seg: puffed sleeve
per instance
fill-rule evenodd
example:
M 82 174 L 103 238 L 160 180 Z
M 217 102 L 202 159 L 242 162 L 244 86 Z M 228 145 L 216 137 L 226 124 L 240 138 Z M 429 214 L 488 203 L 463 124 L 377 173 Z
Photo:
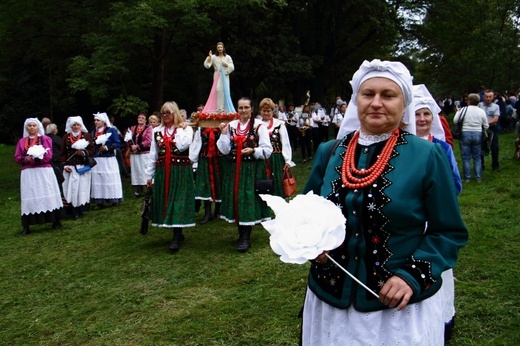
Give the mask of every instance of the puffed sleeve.
M 182 152 L 188 149 L 193 140 L 193 129 L 190 125 L 185 128 L 186 129 L 178 128 L 175 134 L 175 141 L 177 149 Z
M 257 159 L 268 159 L 273 151 L 273 148 L 270 141 L 269 134 L 267 129 L 261 122 L 258 126 L 259 146 L 254 148 L 254 157 Z
M 199 155 L 202 145 L 201 132 L 201 128 L 199 128 L 195 133 L 194 139 L 189 148 L 189 155 L 190 161 L 194 163 L 199 161 L 198 160 Z
M 218 140 L 217 141 L 217 147 L 222 154 L 227 155 L 230 153 L 231 149 L 230 134 L 229 127 L 231 126 L 231 122 L 226 126 L 228 126 L 228 130 L 226 134 L 222 134 L 220 135 Z
M 295 165 L 295 164 L 292 160 L 292 148 L 290 142 L 288 133 L 285 124 L 280 125 L 280 134 L 282 146 L 282 154 L 284 158 L 285 163 L 290 165 L 292 167 L 296 166 Z
M 156 131 L 154 128 L 153 132 L 149 155 L 147 156 L 147 160 L 145 166 L 145 175 L 147 180 L 153 178 L 155 172 L 157 159 L 158 159 L 158 153 L 156 141 L 156 140 L 153 139 L 155 132 L 157 132 L 159 128 L 158 126 Z

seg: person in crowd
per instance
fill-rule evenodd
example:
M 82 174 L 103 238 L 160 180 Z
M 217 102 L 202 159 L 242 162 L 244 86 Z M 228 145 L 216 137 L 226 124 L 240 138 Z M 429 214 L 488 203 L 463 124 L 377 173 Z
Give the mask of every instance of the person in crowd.
M 44 131 L 46 131 L 48 125 L 52 123 L 52 121 L 47 117 L 43 117 L 41 121 Z
M 123 192 L 121 178 L 116 155 L 116 151 L 121 145 L 120 139 L 116 129 L 113 128 L 107 114 L 97 112 L 94 116 L 95 129 L 91 133 L 95 146 L 94 158 L 96 159 L 97 165 L 92 168 L 91 173 L 92 177 L 91 186 L 91 198 L 96 209 L 101 209 L 107 204 L 114 206 L 119 205 L 123 200 Z
M 320 127 L 325 117 L 325 113 L 320 104 L 315 102 L 310 108 L 311 111 L 309 121 L 310 130 L 311 138 L 313 145 L 313 152 L 316 153 L 318 147 L 322 141 L 322 133 Z
M 116 158 L 118 165 L 120 174 L 125 178 L 130 178 L 131 176 L 129 171 L 128 171 L 126 163 L 123 155 L 124 147 L 119 146 L 114 150 L 114 154 Z M 120 144 L 123 140 L 123 136 L 121 132 L 117 127 L 115 124 L 115 118 L 114 116 L 110 116 L 108 120 L 110 121 L 111 127 L 117 134 L 119 138 L 119 139 Z
M 74 220 L 78 220 L 88 209 L 90 201 L 91 187 L 91 170 L 81 174 L 77 172 L 88 164 L 87 157 L 94 155 L 94 144 L 92 138 L 84 124 L 81 116 L 72 116 L 67 119 L 65 133 L 62 139 L 62 143 L 60 151 L 60 160 L 64 171 L 63 194 L 65 199 L 70 205 L 72 209 L 72 216 Z M 82 145 L 78 147 L 79 143 L 87 141 L 86 146 Z
M 61 138 L 58 134 L 58 128 L 56 124 L 52 123 L 51 123 L 46 127 L 45 131 L 47 136 L 51 138 L 52 142 L 53 151 L 53 155 L 51 163 L 57 168 L 62 171 L 62 167 L 60 161 L 60 157 L 61 143 L 62 139 Z
M 220 134 L 220 128 L 204 127 L 199 127 L 195 134 L 194 138 L 189 150 L 190 161 L 196 166 L 195 191 L 196 212 L 198 206 L 200 209 L 200 203 L 204 204 L 204 216 L 200 223 L 201 225 L 220 217 L 220 210 L 222 199 L 222 183 L 223 155 L 218 149 L 216 144 Z M 212 214 L 212 203 L 216 204 Z
M 152 128 L 153 129 L 158 126 L 160 125 L 160 112 L 154 112 L 148 119 L 148 123 Z
M 218 111 L 223 111 L 235 113 L 235 110 L 232 103 L 230 92 L 229 76 L 234 70 L 234 65 L 231 56 L 227 54 L 223 42 L 218 42 L 216 46 L 217 54 L 213 54 L 211 50 L 210 51 L 204 62 L 204 67 L 208 69 L 213 67 L 214 71 L 214 78 L 212 87 L 207 101 L 203 110 L 203 113 L 208 113 Z
M 177 103 L 170 101 L 163 104 L 161 108 L 161 126 L 154 129 L 149 158 L 146 168 L 147 182 L 148 188 L 153 186 L 152 205 L 152 226 L 173 229 L 173 238 L 169 245 L 170 251 L 177 252 L 180 248 L 180 242 L 184 240 L 183 228 L 195 226 L 194 197 L 194 183 L 191 162 L 189 158 L 189 147 L 193 139 L 193 129 L 183 120 Z
M 456 264 L 459 250 L 468 240 L 468 232 L 461 217 L 451 170 L 442 147 L 416 137 L 413 107 L 412 78 L 407 68 L 398 62 L 376 60 L 364 61 L 351 80 L 353 95 L 338 135 L 339 143 L 331 141 L 321 146 L 314 159 L 314 164 L 303 193 L 311 191 L 328 199 L 341 208 L 346 218 L 346 236 L 343 244 L 334 250 L 326 251 L 311 262 L 308 286 L 303 310 L 302 345 L 327 345 L 366 344 L 368 339 L 373 344 L 444 345 L 443 296 L 438 292 L 442 284 L 441 273 Z M 325 255 L 330 256 L 374 292 L 374 296 L 347 275 Z
M 338 133 L 341 126 L 341 124 L 345 115 L 346 110 L 347 106 L 347 102 L 341 101 L 341 103 L 338 107 L 337 112 L 335 112 L 332 122 L 334 130 L 334 134 L 336 138 Z
M 273 148 L 273 152 L 268 160 L 270 172 L 274 181 L 274 195 L 284 197 L 282 176 L 284 170 L 295 166 L 295 164 L 292 160 L 292 151 L 286 127 L 284 122 L 273 117 L 274 103 L 270 98 L 264 98 L 259 105 L 263 125 L 268 129 L 271 144 Z
M 312 129 L 310 124 L 312 120 L 310 112 L 310 107 L 307 105 L 305 105 L 302 110 L 302 113 L 298 120 L 297 128 L 299 133 L 298 141 L 301 147 L 303 163 L 307 162 L 312 160 L 312 154 L 311 147 L 312 135 L 311 133 Z
M 147 124 L 147 114 L 144 110 L 138 113 L 137 121 L 137 125 L 131 126 L 129 130 L 131 134 L 131 138 L 126 145 L 129 145 L 130 151 L 130 164 L 132 168 L 131 173 L 131 183 L 134 189 L 134 195 L 136 198 L 141 196 L 147 184 L 147 177 L 145 173 L 145 169 L 147 164 L 152 138 L 153 130 L 151 126 Z
M 431 142 L 439 144 L 445 152 L 450 164 L 457 193 L 460 194 L 462 187 L 462 183 L 454 153 L 452 148 L 445 140 L 445 133 L 441 123 L 439 114 L 441 110 L 440 109 L 424 84 L 419 85 L 415 85 L 413 89 L 414 97 L 414 104 L 416 131 L 416 135 Z
M 498 105 L 493 102 L 495 96 L 493 90 L 487 88 L 484 92 L 484 101 L 479 104 L 479 106 L 485 113 L 487 117 L 489 126 L 489 130 L 493 133 L 493 137 L 491 143 L 490 148 L 492 160 L 492 169 L 498 172 L 500 168 L 499 167 L 499 136 L 500 130 L 498 125 L 500 114 L 500 109 Z M 485 167 L 483 154 L 481 158 L 482 164 L 482 170 Z
M 287 121 L 287 115 L 286 111 L 285 106 L 279 106 L 278 108 L 277 117 L 275 117 L 279 120 L 284 122 L 285 124 Z
M 481 154 L 481 148 L 483 139 L 482 134 L 483 129 L 486 130 L 489 126 L 488 119 L 484 111 L 479 107 L 480 97 L 477 93 L 468 94 L 468 106 L 463 108 L 456 113 L 453 120 L 456 124 L 463 116 L 462 134 L 459 143 L 463 166 L 463 173 L 465 181 L 469 182 L 472 178 L 470 163 L 473 158 L 473 163 L 475 179 L 479 182 L 481 181 L 481 175 L 483 167 L 483 157 Z
M 52 140 L 48 137 L 44 135 L 44 129 L 42 123 L 36 118 L 27 118 L 24 123 L 23 132 L 23 137 L 18 142 L 15 149 L 14 159 L 21 167 L 20 185 L 21 207 L 21 218 L 23 230 L 20 236 L 25 236 L 31 234 L 30 225 L 48 223 L 52 223 L 51 229 L 54 230 L 61 228 L 61 215 L 63 211 L 63 205 L 57 179 L 51 164 L 53 154 L 52 147 Z M 37 148 L 42 149 L 39 154 Z
M 221 218 L 231 223 L 236 222 L 238 226 L 239 237 L 236 243 L 236 249 L 240 252 L 246 252 L 251 245 L 251 236 L 252 226 L 270 219 L 270 211 L 266 203 L 255 193 L 254 185 L 255 179 L 266 179 L 267 174 L 265 161 L 269 158 L 273 150 L 267 128 L 262 125 L 262 121 L 250 119 L 254 111 L 250 98 L 242 97 L 238 102 L 238 111 L 241 119 L 231 121 L 227 124 L 220 123 L 221 134 L 217 142 L 217 147 L 228 159 L 227 164 L 223 171 Z
M 444 141 L 445 133 L 440 121 L 439 113 L 441 111 L 437 104 L 424 84 L 413 86 L 416 133 L 417 136 L 441 146 L 446 154 L 450 165 L 457 194 L 461 194 L 462 184 L 460 175 L 452 148 L 448 143 Z M 442 273 L 442 287 L 444 303 L 444 308 L 443 319 L 445 323 L 445 341 L 450 340 L 453 331 L 455 319 L 455 307 L 454 303 L 455 293 L 453 269 L 448 269 Z
M 299 116 L 297 112 L 295 112 L 294 107 L 293 105 L 289 105 L 288 108 L 286 115 L 287 120 L 286 121 L 286 126 L 288 133 L 292 149 L 297 151 L 298 147 L 298 131 L 297 126 L 299 118 Z

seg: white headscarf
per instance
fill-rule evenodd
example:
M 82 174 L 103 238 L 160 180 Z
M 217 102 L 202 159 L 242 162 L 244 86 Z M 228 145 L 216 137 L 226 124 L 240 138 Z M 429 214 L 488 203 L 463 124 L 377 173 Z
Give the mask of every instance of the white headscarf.
M 102 121 L 105 123 L 106 127 L 110 128 L 112 126 L 109 119 L 107 114 L 103 112 L 104 113 L 99 113 L 93 114 L 95 119 L 97 119 Z
M 43 124 L 36 118 L 27 118 L 24 123 L 23 132 L 23 137 L 25 137 L 29 136 L 27 129 L 28 124 L 33 123 L 35 123 L 38 127 L 38 134 L 39 136 L 43 136 L 45 132 L 44 131 Z
M 79 124 L 81 127 L 81 132 L 86 133 L 88 132 L 87 128 L 85 126 L 81 117 L 82 116 L 71 116 L 70 118 L 69 116 L 66 122 L 66 127 L 65 132 L 67 133 L 71 133 L 73 132 L 72 127 L 72 125 L 77 124 Z
M 413 96 L 412 85 L 413 87 L 413 78 L 407 68 L 401 62 L 383 61 L 377 59 L 370 61 L 365 60 L 360 67 L 355 73 L 350 83 L 353 89 L 353 93 L 338 133 L 337 138 L 341 139 L 348 134 L 357 130 L 360 128 L 360 122 L 358 116 L 358 111 L 356 97 L 361 84 L 366 80 L 371 78 L 380 77 L 390 79 L 400 86 L 403 93 L 405 105 L 405 113 L 403 117 L 403 122 L 408 125 L 403 129 L 415 135 L 415 113 L 412 106 Z
M 414 107 L 414 112 L 420 109 L 424 108 L 428 108 L 433 115 L 432 122 L 430 130 L 430 134 L 436 138 L 445 141 L 445 134 L 438 114 L 442 111 L 432 96 L 427 88 L 423 83 L 419 85 L 413 85 Z

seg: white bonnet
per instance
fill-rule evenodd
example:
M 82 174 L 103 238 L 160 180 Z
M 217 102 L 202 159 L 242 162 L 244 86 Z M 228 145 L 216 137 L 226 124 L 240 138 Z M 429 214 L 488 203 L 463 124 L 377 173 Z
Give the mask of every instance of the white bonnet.
M 23 130 L 23 137 L 27 137 L 29 134 L 27 130 L 27 126 L 31 123 L 35 123 L 38 127 L 38 135 L 41 136 L 45 134 L 44 130 L 43 125 L 37 118 L 27 118 L 24 123 Z
M 106 127 L 110 127 L 112 126 L 108 117 L 107 113 L 103 112 L 104 113 L 98 113 L 100 112 L 93 114 L 94 115 L 94 119 L 97 119 L 102 121 L 105 123 Z
M 377 77 L 381 77 L 389 79 L 399 85 L 403 93 L 406 110 L 402 121 L 407 124 L 405 130 L 411 133 L 415 134 L 415 113 L 412 106 L 413 96 L 413 78 L 405 65 L 400 62 L 386 61 L 382 61 L 378 59 L 370 61 L 365 60 L 354 74 L 350 83 L 353 90 L 351 100 L 348 104 L 347 110 L 336 138 L 340 139 L 348 134 L 357 130 L 360 126 L 358 115 L 357 103 L 356 98 L 361 84 L 368 79 Z
M 420 109 L 424 108 L 428 108 L 433 115 L 431 128 L 430 133 L 436 138 L 445 141 L 445 134 L 439 116 L 441 109 L 435 101 L 427 88 L 424 84 L 413 85 L 414 103 L 414 112 Z
M 68 133 L 72 133 L 72 125 L 76 124 L 80 124 L 81 126 L 81 132 L 85 133 L 88 132 L 87 128 L 85 126 L 81 117 L 82 116 L 72 116 L 67 119 L 65 132 Z

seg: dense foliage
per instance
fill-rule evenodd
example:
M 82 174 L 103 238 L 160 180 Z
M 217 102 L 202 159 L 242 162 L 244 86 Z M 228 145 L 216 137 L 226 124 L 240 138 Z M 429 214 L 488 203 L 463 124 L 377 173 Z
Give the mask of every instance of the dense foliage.
M 406 63 L 413 71 L 417 82 L 427 84 L 435 93 L 458 94 L 484 86 L 504 91 L 518 88 L 520 67 L 513 63 L 518 51 L 518 11 L 520 0 L 439 1 L 409 0 L 324 1 L 320 0 L 140 0 L 118 1 L 94 0 L 10 0 L 0 2 L 0 78 L 0 141 L 10 143 L 21 134 L 20 127 L 27 116 L 49 117 L 62 127 L 67 116 L 81 114 L 88 123 L 92 113 L 102 110 L 119 117 L 132 116 L 141 108 L 153 113 L 165 100 L 174 100 L 190 112 L 207 99 L 213 75 L 201 65 L 205 57 L 218 41 L 224 42 L 237 67 L 231 78 L 232 97 L 236 99 L 244 95 L 259 99 L 266 96 L 289 103 L 302 104 L 309 89 L 313 100 L 328 103 L 338 95 L 348 97 L 350 92 L 349 79 L 363 60 L 396 58 Z M 122 123 L 135 121 L 122 118 Z

